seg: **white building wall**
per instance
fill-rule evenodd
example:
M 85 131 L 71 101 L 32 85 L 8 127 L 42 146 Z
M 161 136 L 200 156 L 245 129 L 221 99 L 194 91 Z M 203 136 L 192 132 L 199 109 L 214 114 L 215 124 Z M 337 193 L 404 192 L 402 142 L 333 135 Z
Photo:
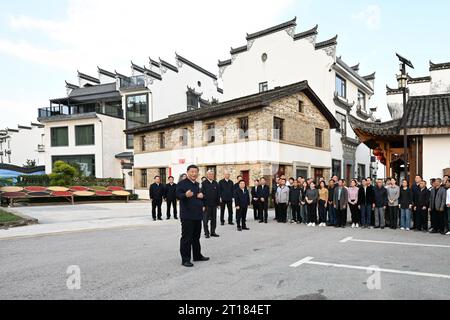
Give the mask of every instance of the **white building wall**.
M 115 159 L 115 155 L 125 150 L 124 120 L 100 115 L 96 117 L 88 119 L 72 119 L 46 123 L 45 130 L 45 142 L 46 150 L 45 154 L 46 172 L 51 174 L 52 168 L 52 156 L 58 156 L 89 155 L 95 155 L 95 176 L 98 178 L 122 178 L 121 168 L 119 160 Z M 75 127 L 81 125 L 90 125 L 94 124 L 95 136 L 95 145 L 89 146 L 76 146 L 75 137 Z M 55 127 L 68 127 L 69 146 L 65 147 L 51 147 L 51 128 Z
M 331 153 L 327 151 L 296 146 L 270 141 L 262 140 L 237 143 L 191 148 L 139 154 L 135 155 L 135 168 L 164 167 L 168 167 L 171 174 L 177 179 L 181 174 L 185 172 L 187 165 L 194 163 L 201 166 L 214 165 L 227 165 L 231 167 L 235 164 L 244 163 L 254 163 L 258 162 L 294 165 L 299 162 L 310 170 L 310 174 L 312 174 L 312 168 L 330 168 L 331 160 Z M 136 190 L 136 192 L 141 198 L 148 199 L 148 190 Z M 180 165 L 180 160 L 185 163 Z
M 239 97 L 257 93 L 259 89 L 259 83 L 267 81 L 269 90 L 278 86 L 282 86 L 305 80 L 307 80 L 310 86 L 335 116 L 337 111 L 345 115 L 346 110 L 335 105 L 334 98 L 336 70 L 341 71 L 339 67 L 335 65 L 335 55 L 328 55 L 324 49 L 316 50 L 312 38 L 305 38 L 296 41 L 284 30 L 255 39 L 249 50 L 239 53 L 232 57 L 232 64 L 225 67 L 221 76 L 224 88 L 224 101 Z M 366 93 L 366 99 L 367 110 L 369 106 L 369 100 L 373 92 L 370 88 L 364 88 L 352 77 L 343 72 L 337 72 L 347 80 L 347 100 L 351 103 L 356 102 L 351 111 L 352 115 L 356 116 L 358 89 Z M 343 146 L 342 148 L 341 134 L 332 129 L 331 134 L 331 147 L 332 159 L 342 160 L 342 176 L 344 175 Z M 366 164 L 366 175 L 369 175 L 370 162 L 369 149 L 365 146 L 359 146 L 354 166 L 355 173 L 357 171 L 357 163 Z M 347 120 L 347 137 L 356 138 L 356 136 Z M 267 61 L 263 62 L 261 58 L 264 52 L 268 55 Z
M 430 94 L 439 94 L 450 93 L 450 69 L 442 69 L 444 70 L 439 70 L 431 71 L 430 74 L 432 79 L 431 88 Z
M 444 136 L 423 136 L 423 174 L 425 181 L 429 182 L 433 178 L 438 178 L 443 176 L 443 170 L 449 168 L 450 168 L 450 135 Z
M 27 129 L 19 129 L 19 132 L 13 132 L 11 131 L 7 134 L 10 136 L 9 143 L 9 149 L 11 152 L 10 163 L 7 156 L 2 158 L 4 163 L 13 164 L 11 165 L 21 166 L 25 165 L 27 160 L 35 160 L 37 166 L 41 166 L 46 164 L 45 159 L 43 153 L 38 151 L 38 146 L 43 144 L 44 136 L 44 129 L 39 127 L 33 126 L 31 130 Z M 8 143 L 5 143 L 3 148 L 8 147 Z
M 430 94 L 431 89 L 430 86 L 430 82 L 423 82 L 419 83 L 413 83 L 409 84 L 409 96 L 419 96 L 426 95 Z M 402 97 L 402 95 L 398 95 L 401 97 Z M 402 103 L 402 101 L 399 102 Z

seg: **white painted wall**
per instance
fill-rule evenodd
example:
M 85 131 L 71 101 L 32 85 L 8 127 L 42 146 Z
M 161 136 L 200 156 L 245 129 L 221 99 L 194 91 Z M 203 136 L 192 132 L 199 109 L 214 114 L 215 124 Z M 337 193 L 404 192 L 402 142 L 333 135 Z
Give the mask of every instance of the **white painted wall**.
M 425 181 L 429 182 L 433 178 L 443 177 L 443 170 L 450 167 L 450 135 L 444 136 L 423 136 L 423 174 Z
M 8 131 L 9 138 L 3 143 L 0 143 L 0 151 L 10 150 L 11 152 L 10 159 L 7 155 L 3 157 L 3 163 L 19 166 L 25 165 L 27 160 L 36 160 L 36 165 L 41 166 L 46 164 L 44 155 L 42 152 L 38 152 L 38 146 L 44 143 L 44 129 L 32 125 L 31 130 L 27 129 L 18 129 L 19 132 Z
M 268 81 L 269 90 L 278 86 L 282 86 L 305 80 L 307 80 L 310 86 L 334 115 L 338 111 L 346 115 L 346 110 L 334 104 L 335 81 L 336 73 L 347 80 L 347 99 L 350 103 L 358 101 L 358 88 L 366 93 L 366 100 L 367 110 L 369 106 L 369 99 L 373 94 L 373 90 L 363 85 L 353 76 L 335 64 L 335 54 L 328 55 L 325 49 L 315 50 L 316 37 L 306 38 L 295 41 L 285 30 L 277 32 L 255 39 L 249 50 L 232 56 L 232 64 L 221 69 L 221 77 L 223 82 L 224 96 L 225 101 L 239 97 L 257 93 L 259 89 L 259 83 Z M 343 151 L 340 133 L 331 130 L 331 141 L 332 159 L 343 160 Z M 356 155 L 355 171 L 357 163 L 365 164 L 368 176 L 370 164 L 369 149 L 365 146 L 360 146 Z M 356 136 L 347 120 L 347 137 L 356 138 Z M 264 52 L 268 55 L 267 61 L 263 62 L 261 58 Z M 356 103 L 350 112 L 356 117 Z M 341 165 L 344 167 L 344 160 Z
M 135 154 L 135 168 L 164 167 L 170 168 L 172 174 L 177 180 L 180 174 L 185 173 L 186 168 L 189 164 L 210 165 L 230 165 L 244 163 L 254 163 L 258 162 L 292 164 L 300 162 L 311 167 L 330 168 L 331 162 L 331 153 L 327 151 L 296 146 L 287 144 L 264 140 L 215 145 L 200 147 L 139 154 Z M 141 192 L 140 197 L 148 198 L 148 194 Z M 184 164 L 180 164 L 180 160 L 183 160 Z
M 95 155 L 95 176 L 99 178 L 122 178 L 122 174 L 120 168 L 120 162 L 114 156 L 119 153 L 124 151 L 125 137 L 123 132 L 124 124 L 123 120 L 105 116 L 98 115 L 93 118 L 87 119 L 67 119 L 59 121 L 47 122 L 45 126 L 45 142 L 46 150 L 45 154 L 46 172 L 51 174 L 52 168 L 52 156 L 59 156 L 82 155 Z M 90 125 L 94 124 L 95 136 L 95 145 L 89 146 L 75 146 L 75 126 L 82 125 Z M 69 146 L 65 147 L 51 147 L 51 128 L 55 127 L 68 127 Z
M 430 75 L 432 79 L 431 86 L 431 90 L 430 94 L 437 94 L 450 93 L 450 69 L 444 69 L 442 70 L 438 70 L 432 71 L 431 70 Z

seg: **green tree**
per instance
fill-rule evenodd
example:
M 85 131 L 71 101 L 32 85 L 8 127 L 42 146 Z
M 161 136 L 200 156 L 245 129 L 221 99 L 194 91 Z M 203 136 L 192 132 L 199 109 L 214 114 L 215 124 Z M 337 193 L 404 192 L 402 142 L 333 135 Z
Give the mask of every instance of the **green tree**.
M 79 176 L 78 170 L 73 166 L 63 161 L 55 161 L 53 171 L 49 176 L 50 180 L 50 186 L 70 186 L 74 178 Z

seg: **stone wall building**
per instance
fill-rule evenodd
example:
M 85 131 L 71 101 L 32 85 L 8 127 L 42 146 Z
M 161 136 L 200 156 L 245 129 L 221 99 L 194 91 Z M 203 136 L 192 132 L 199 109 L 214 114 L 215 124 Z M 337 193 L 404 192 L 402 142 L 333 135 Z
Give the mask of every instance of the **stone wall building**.
M 218 179 L 222 177 L 224 171 L 229 170 L 234 179 L 241 174 L 251 186 L 252 180 L 264 176 L 271 180 L 274 175 L 285 174 L 289 176 L 321 177 L 330 178 L 331 168 L 330 130 L 338 128 L 339 124 L 333 115 L 309 86 L 307 80 L 268 91 L 235 99 L 209 107 L 173 115 L 165 119 L 125 131 L 134 135 L 134 190 L 143 198 L 148 198 L 148 188 L 156 175 L 162 176 L 163 181 L 172 174 L 178 181 L 179 176 L 185 172 L 187 164 L 196 163 L 200 168 L 200 174 L 204 176 L 208 169 L 215 170 Z

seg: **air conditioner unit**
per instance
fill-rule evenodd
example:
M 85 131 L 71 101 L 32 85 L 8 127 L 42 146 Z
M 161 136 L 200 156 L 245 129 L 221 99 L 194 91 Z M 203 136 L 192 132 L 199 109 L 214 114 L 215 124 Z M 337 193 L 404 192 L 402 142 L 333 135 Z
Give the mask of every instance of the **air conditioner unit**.
M 11 155 L 11 150 L 6 150 L 5 154 L 7 155 Z
M 45 152 L 45 146 L 43 145 L 38 145 L 38 149 L 37 147 L 38 152 Z
M 0 151 L 0 156 L 4 156 L 4 152 L 2 151 Z

